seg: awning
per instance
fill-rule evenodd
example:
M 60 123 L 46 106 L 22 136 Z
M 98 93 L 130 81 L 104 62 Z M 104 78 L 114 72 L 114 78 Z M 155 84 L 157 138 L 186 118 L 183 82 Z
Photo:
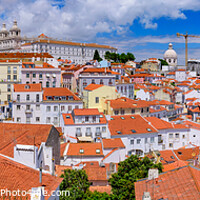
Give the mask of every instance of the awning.
M 80 141 L 91 142 L 94 140 L 90 137 L 78 137 L 79 142 Z

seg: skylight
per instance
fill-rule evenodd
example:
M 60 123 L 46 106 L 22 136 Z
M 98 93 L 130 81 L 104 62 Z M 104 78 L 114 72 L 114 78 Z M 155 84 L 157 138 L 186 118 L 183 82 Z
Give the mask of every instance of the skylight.
M 117 131 L 118 134 L 122 134 L 122 132 L 121 131 Z
M 133 116 L 131 116 L 131 119 L 135 119 L 135 117 Z
M 114 120 L 114 118 L 110 118 L 110 120 Z
M 136 133 L 136 130 L 132 129 L 132 131 L 131 129 L 132 133 Z
M 100 149 L 96 149 L 96 154 L 100 154 Z
M 149 128 L 147 128 L 147 131 L 149 132 L 153 131 Z
M 120 118 L 123 120 L 126 118 L 122 117 Z
M 85 150 L 81 149 L 79 150 L 80 154 L 83 154 L 85 152 L 83 151 Z
M 69 119 L 71 117 L 68 115 L 67 114 L 66 119 Z

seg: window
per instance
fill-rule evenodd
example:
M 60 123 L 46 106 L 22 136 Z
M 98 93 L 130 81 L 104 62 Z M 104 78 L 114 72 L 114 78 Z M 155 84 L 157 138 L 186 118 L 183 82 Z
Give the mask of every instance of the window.
M 26 105 L 26 110 L 30 110 L 30 105 Z
M 28 73 L 26 73 L 26 78 L 29 78 L 30 76 L 30 74 Z
M 95 103 L 99 103 L 99 97 L 95 97 Z
M 54 106 L 54 112 L 57 112 L 58 110 L 58 106 Z
M 68 106 L 68 111 L 72 111 L 72 106 Z
M 102 132 L 106 132 L 106 127 L 102 127 Z
M 11 75 L 7 75 L 7 80 L 10 81 L 11 79 Z
M 30 101 L 30 95 L 28 95 L 30 94 L 26 95 L 26 100 L 29 101 Z
M 100 127 L 96 127 L 96 132 L 100 132 Z
M 49 85 L 49 81 L 46 82 L 46 87 L 49 88 L 50 84 Z
M 21 118 L 19 117 L 17 117 L 17 122 L 21 122 Z
M 51 111 L 51 107 L 49 106 L 47 106 L 46 109 L 47 112 L 50 112 Z
M 93 122 L 96 122 L 96 116 L 93 116 L 92 118 Z
M 175 138 L 179 138 L 179 133 L 176 133 L 175 136 Z
M 118 115 L 119 113 L 118 109 L 117 111 L 116 109 L 114 112 L 115 115 Z
M 21 106 L 19 105 L 17 105 L 17 110 L 20 110 Z
M 154 137 L 151 137 L 150 140 L 151 143 L 154 143 Z
M 95 84 L 95 80 L 93 78 L 91 83 L 94 84 Z
M 36 122 L 40 122 L 40 117 L 36 117 Z
M 30 123 L 31 122 L 30 117 L 26 117 L 26 123 Z
M 11 92 L 11 85 L 9 83 L 7 86 L 7 91 L 10 92 Z
M 40 110 L 40 105 L 36 105 L 36 110 Z
M 46 123 L 51 123 L 50 117 L 47 117 L 46 119 Z
M 173 147 L 173 143 L 169 143 L 169 147 Z
M 173 134 L 171 132 L 169 135 L 169 138 L 173 138 Z
M 88 127 L 86 129 L 86 136 L 91 136 L 91 129 L 92 128 Z
M 12 73 L 11 72 L 11 68 L 12 67 L 8 66 L 7 71 L 8 74 Z
M 54 89 L 56 86 L 56 81 L 53 81 L 52 86 Z
M 7 100 L 10 101 L 11 99 L 11 95 L 7 95 Z
M 36 94 L 36 102 L 40 102 L 39 101 L 40 97 L 39 99 L 39 94 Z
M 87 115 L 85 118 L 86 123 L 87 122 L 89 121 L 89 117 Z
M 143 113 L 143 107 L 141 110 L 141 113 Z
M 32 76 L 34 78 L 36 78 L 36 73 L 33 73 Z
M 185 135 L 183 135 L 182 137 L 184 140 L 185 136 Z
M 65 106 L 61 106 L 61 111 L 65 111 Z
M 58 122 L 58 117 L 54 117 L 54 124 L 57 124 Z
M 17 101 L 20 101 L 20 95 L 17 95 Z
M 148 143 L 148 138 L 145 138 L 145 143 Z
M 141 139 L 137 139 L 137 144 L 140 144 L 141 143 Z
M 13 80 L 16 81 L 17 81 L 17 75 L 13 75 Z
M 196 137 L 196 135 L 193 135 L 193 137 Z
M 123 110 L 121 110 L 121 115 L 124 115 L 125 111 Z
M 135 113 L 135 109 L 132 109 L 131 112 L 133 115 Z
M 76 104 L 75 109 L 79 109 L 79 106 L 77 105 Z
M 130 140 L 130 144 L 134 144 L 134 140 L 132 140 L 134 139 Z
M 43 74 L 41 72 L 39 75 L 39 79 L 42 79 L 43 78 Z

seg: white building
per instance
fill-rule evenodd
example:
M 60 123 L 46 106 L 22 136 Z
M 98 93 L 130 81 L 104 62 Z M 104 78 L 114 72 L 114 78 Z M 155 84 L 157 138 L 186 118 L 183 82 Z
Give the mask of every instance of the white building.
M 110 137 L 110 133 L 108 129 L 108 123 L 104 115 L 104 114 L 99 112 L 98 109 L 74 109 L 71 114 L 69 113 L 62 114 L 62 118 L 61 125 L 66 141 L 71 139 L 70 138 L 69 136 L 76 137 L 80 139 L 84 138 L 89 141 L 99 141 L 101 137 L 102 138 L 108 138 Z
M 43 88 L 42 90 L 41 84 L 14 84 L 13 101 L 13 114 L 14 122 L 22 123 L 43 124 L 53 124 L 56 126 L 60 126 L 61 117 L 62 113 L 71 113 L 73 109 L 78 108 L 82 108 L 83 104 L 81 100 L 68 89 L 66 88 Z
M 111 138 L 121 138 L 121 139 L 126 147 L 126 154 L 130 155 L 133 154 L 144 156 L 144 154 L 151 152 L 149 151 L 154 151 L 158 150 L 158 130 L 154 127 L 145 119 L 142 116 L 138 115 L 124 115 L 122 116 L 112 116 L 109 122 L 108 122 L 111 135 Z
M 187 75 L 185 69 L 179 69 L 175 71 L 175 79 L 179 82 L 185 81 L 187 79 Z

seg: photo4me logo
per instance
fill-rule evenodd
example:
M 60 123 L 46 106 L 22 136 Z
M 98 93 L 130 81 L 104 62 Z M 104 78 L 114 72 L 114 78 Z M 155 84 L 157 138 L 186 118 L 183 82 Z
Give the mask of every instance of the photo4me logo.
M 6 188 L 4 189 L 0 189 L 0 198 L 3 197 L 27 197 L 27 196 L 31 197 L 31 200 L 40 200 L 43 198 L 41 197 L 50 196 L 54 197 L 65 196 L 70 196 L 70 191 L 65 190 L 63 191 L 60 190 L 50 191 L 45 190 L 44 187 L 36 187 L 38 188 L 33 188 L 27 191 L 28 190 L 10 190 Z

